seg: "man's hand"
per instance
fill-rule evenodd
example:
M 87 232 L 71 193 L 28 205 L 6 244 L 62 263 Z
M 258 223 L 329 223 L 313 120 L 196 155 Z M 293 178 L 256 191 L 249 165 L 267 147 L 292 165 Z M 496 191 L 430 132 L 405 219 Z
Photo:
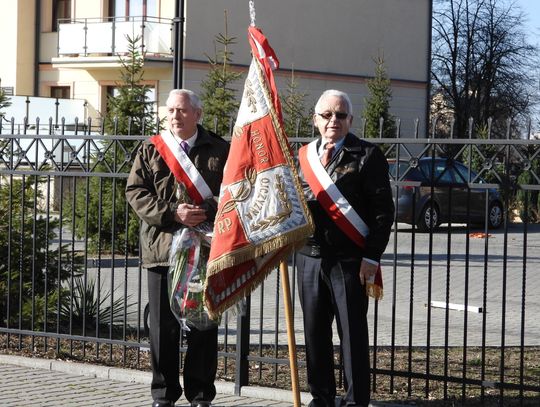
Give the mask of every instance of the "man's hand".
M 183 203 L 179 205 L 176 211 L 175 216 L 176 221 L 190 227 L 194 227 L 207 219 L 206 211 L 199 206 L 190 204 Z
M 376 273 L 378 268 L 378 265 L 369 262 L 364 260 L 362 260 L 360 267 L 359 275 L 360 281 L 362 285 L 365 285 L 367 281 L 374 279 Z

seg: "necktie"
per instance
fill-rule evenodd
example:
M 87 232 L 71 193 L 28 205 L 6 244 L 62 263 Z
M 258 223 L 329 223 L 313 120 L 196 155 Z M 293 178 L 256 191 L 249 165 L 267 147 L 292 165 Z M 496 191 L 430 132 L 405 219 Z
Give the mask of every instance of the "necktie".
M 189 145 L 186 141 L 182 141 L 181 140 L 180 145 L 186 154 L 190 153 L 189 152 Z
M 334 143 L 326 143 L 324 147 L 324 151 L 322 156 L 321 158 L 321 162 L 324 167 L 328 166 L 327 165 L 330 161 L 332 157 L 335 147 Z

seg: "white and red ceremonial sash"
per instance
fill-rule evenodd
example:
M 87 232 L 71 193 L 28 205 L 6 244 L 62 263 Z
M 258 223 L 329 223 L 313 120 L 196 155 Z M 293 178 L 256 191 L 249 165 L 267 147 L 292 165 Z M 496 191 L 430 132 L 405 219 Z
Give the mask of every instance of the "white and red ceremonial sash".
M 306 181 L 309 185 L 317 199 L 332 219 L 346 235 L 360 247 L 364 247 L 365 243 L 365 238 L 369 232 L 369 228 L 337 187 L 320 161 L 317 150 L 317 140 L 316 140 L 304 146 L 299 150 L 299 161 Z
M 369 228 L 360 216 L 337 187 L 320 161 L 317 150 L 317 140 L 315 140 L 300 148 L 298 153 L 300 165 L 306 181 L 310 187 L 318 201 L 330 217 L 343 232 L 354 242 L 361 248 L 365 248 L 365 240 L 369 233 Z M 367 283 L 366 287 L 368 294 L 377 299 L 382 298 L 382 272 L 379 264 L 378 270 L 373 281 Z
M 195 204 L 200 204 L 206 199 L 213 197 L 211 190 L 201 175 L 180 145 L 174 138 L 175 137 L 169 132 L 152 136 L 150 140 L 164 160 L 178 182 L 184 184 L 189 196 Z
M 280 106 L 272 70 L 278 67 L 279 61 L 259 28 L 250 26 L 248 36 L 253 55 L 231 141 L 230 151 L 224 173 L 207 270 L 207 278 L 205 286 L 205 300 L 210 316 L 217 316 L 254 289 L 280 261 L 284 259 L 313 232 L 313 224 L 302 191 L 287 138 L 283 130 Z

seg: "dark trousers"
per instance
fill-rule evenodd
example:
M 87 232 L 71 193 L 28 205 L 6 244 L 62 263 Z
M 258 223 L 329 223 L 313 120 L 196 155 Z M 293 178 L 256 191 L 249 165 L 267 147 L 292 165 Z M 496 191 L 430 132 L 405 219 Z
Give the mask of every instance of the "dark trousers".
M 348 406 L 368 406 L 370 398 L 370 377 L 369 344 L 367 318 L 368 298 L 359 278 L 360 260 L 356 259 L 346 260 L 328 257 L 322 258 L 311 257 L 299 253 L 297 256 L 298 282 L 301 305 L 303 310 L 308 384 L 313 398 L 310 407 L 335 407 L 336 387 L 334 368 L 334 351 L 332 339 L 332 324 L 335 316 L 342 349 L 346 393 L 337 405 Z
M 175 402 L 182 394 L 182 388 L 179 381 L 179 367 L 180 325 L 170 309 L 168 298 L 167 277 L 167 267 L 156 267 L 148 269 L 149 316 L 150 324 L 150 345 L 152 374 L 151 393 L 154 400 L 162 402 L 169 401 Z M 191 402 L 212 401 L 217 393 L 214 384 L 217 368 L 217 327 L 212 329 L 201 331 L 194 329 L 186 333 L 187 347 L 183 372 L 184 380 L 184 388 L 186 399 Z

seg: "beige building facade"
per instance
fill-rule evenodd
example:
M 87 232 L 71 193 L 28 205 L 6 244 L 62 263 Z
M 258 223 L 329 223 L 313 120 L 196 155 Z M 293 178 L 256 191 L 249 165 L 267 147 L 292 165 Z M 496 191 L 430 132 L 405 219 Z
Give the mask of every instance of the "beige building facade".
M 306 104 L 310 107 L 324 89 L 332 88 L 344 90 L 350 94 L 354 107 L 357 127 L 367 92 L 366 81 L 373 76 L 375 68 L 374 57 L 383 56 L 392 87 L 391 113 L 401 118 L 404 136 L 410 136 L 416 119 L 420 120 L 420 134 L 425 128 L 429 91 L 429 64 L 432 0 L 340 0 L 334 1 L 312 0 L 255 0 L 256 23 L 267 36 L 281 63 L 280 70 L 276 72 L 277 84 L 283 95 L 293 70 L 301 92 L 307 93 Z M 142 37 L 145 53 L 145 82 L 154 89 L 153 96 L 162 116 L 166 97 L 173 85 L 172 26 L 177 0 L 6 0 L 0 18 L 0 33 L 4 39 L 3 62 L 0 66 L 1 86 L 16 95 L 85 99 L 88 117 L 99 117 L 106 109 L 107 94 L 112 92 L 119 78 L 118 55 L 126 51 L 126 35 Z M 236 38 L 236 44 L 232 46 L 234 69 L 246 73 L 250 60 L 247 32 L 250 19 L 248 0 L 185 0 L 183 86 L 199 92 L 201 82 L 208 72 L 207 55 L 214 56 L 214 37 L 225 30 L 224 10 L 227 10 L 228 35 Z M 244 86 L 242 78 L 236 85 L 239 90 Z

